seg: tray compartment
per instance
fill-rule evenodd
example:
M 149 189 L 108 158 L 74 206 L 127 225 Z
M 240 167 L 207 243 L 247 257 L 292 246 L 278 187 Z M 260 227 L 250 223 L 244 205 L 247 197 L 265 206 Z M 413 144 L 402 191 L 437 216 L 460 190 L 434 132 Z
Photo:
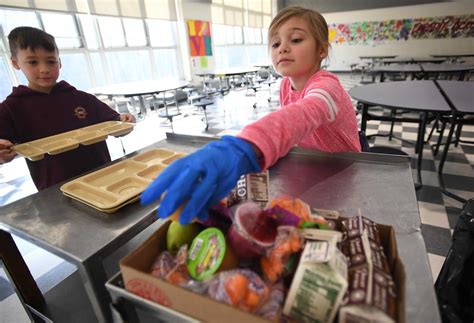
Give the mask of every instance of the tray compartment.
M 84 182 L 97 187 L 106 187 L 120 181 L 125 178 L 133 175 L 137 172 L 146 168 L 147 166 L 144 164 L 130 160 L 126 160 L 111 166 L 97 171 L 89 175 L 86 175 L 82 180 Z
M 79 199 L 95 205 L 102 208 L 108 208 L 119 200 L 114 194 L 97 189 L 93 187 L 80 182 L 73 182 L 66 184 L 62 187 L 62 190 L 67 190 L 68 194 L 72 194 Z
M 138 172 L 137 175 L 144 178 L 151 180 L 154 180 L 165 168 L 165 166 L 158 164 L 154 165 L 153 165 L 143 170 Z
M 151 183 L 153 179 L 168 166 L 162 163 L 163 159 L 168 159 L 179 156 L 184 156 L 185 154 L 172 151 L 167 149 L 155 148 L 124 160 L 75 179 L 61 186 L 61 191 L 67 196 L 102 212 L 109 213 L 114 213 L 124 206 L 139 200 L 140 195 Z
M 53 155 L 68 151 L 77 148 L 79 145 L 79 141 L 78 141 L 74 139 L 63 139 L 56 141 L 52 142 L 41 145 L 41 148 L 48 152 L 51 155 Z
M 172 162 L 185 156 L 187 155 L 184 153 L 178 153 L 176 154 L 175 155 L 168 158 L 164 160 L 163 161 L 162 163 L 166 165 L 168 165 L 172 163 Z
M 126 197 L 130 197 L 141 193 L 150 183 L 150 181 L 141 178 L 135 177 L 128 177 L 107 187 L 106 190 L 120 196 Z
M 134 125 L 130 123 L 122 123 L 118 124 L 103 128 L 101 131 L 105 132 L 112 136 L 119 136 L 124 135 L 130 133 L 133 129 Z
M 102 131 L 102 129 L 115 125 L 121 123 L 120 121 L 107 121 L 105 122 L 104 122 L 81 128 L 81 130 L 88 132 L 97 131 Z
M 16 145 L 12 148 L 19 154 L 33 161 L 42 159 L 44 156 L 41 154 L 47 153 L 53 155 L 68 151 L 77 148 L 79 144 L 90 145 L 105 140 L 108 135 L 119 136 L 125 135 L 131 132 L 135 124 L 118 121 L 107 121 L 101 123 L 62 133 Z
M 12 149 L 13 150 L 19 154 L 31 160 L 31 161 L 35 161 L 43 159 L 45 151 L 41 149 L 27 143 L 23 144 L 21 144 L 13 146 Z
M 164 149 L 153 149 L 132 158 L 133 160 L 151 165 L 151 164 L 155 164 L 175 154 L 173 151 L 171 151 Z
M 91 145 L 97 143 L 106 139 L 108 135 L 100 131 L 94 131 L 87 133 L 88 132 L 83 132 L 85 133 L 74 137 L 74 139 L 78 141 L 83 145 Z

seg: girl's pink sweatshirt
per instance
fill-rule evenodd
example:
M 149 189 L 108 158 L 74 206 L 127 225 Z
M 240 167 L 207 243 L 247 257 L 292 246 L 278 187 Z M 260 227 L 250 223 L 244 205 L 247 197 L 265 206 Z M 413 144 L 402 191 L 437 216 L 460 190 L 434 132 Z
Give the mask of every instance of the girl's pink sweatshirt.
M 306 148 L 329 152 L 361 152 L 356 115 L 349 96 L 341 84 L 337 76 L 324 70 L 318 70 L 308 81 L 302 91 L 292 90 L 290 81 L 287 77 L 283 78 L 280 88 L 280 98 L 281 108 L 274 112 L 245 127 L 238 136 L 256 145 L 262 152 L 263 158 L 262 171 L 273 165 L 281 157 L 286 155 L 291 148 L 296 145 Z

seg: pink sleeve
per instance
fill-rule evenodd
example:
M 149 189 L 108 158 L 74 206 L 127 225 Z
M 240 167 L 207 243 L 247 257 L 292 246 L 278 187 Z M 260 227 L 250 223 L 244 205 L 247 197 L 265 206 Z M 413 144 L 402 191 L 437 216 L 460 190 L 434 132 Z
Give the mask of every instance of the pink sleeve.
M 337 79 L 326 77 L 318 78 L 306 86 L 299 100 L 289 104 L 276 111 L 269 114 L 244 128 L 238 136 L 256 145 L 262 152 L 264 159 L 262 170 L 266 169 L 272 165 L 281 157 L 287 154 L 290 149 L 323 124 L 335 122 L 338 117 L 341 104 L 342 91 L 344 90 Z M 286 93 L 281 93 L 281 97 L 285 97 Z

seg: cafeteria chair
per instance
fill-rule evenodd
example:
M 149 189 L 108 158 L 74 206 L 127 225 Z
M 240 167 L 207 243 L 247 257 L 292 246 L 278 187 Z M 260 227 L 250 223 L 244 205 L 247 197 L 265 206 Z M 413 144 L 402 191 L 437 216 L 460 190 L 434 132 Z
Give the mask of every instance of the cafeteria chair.
M 213 104 L 214 102 L 215 101 L 207 100 L 201 100 L 198 102 L 194 103 L 194 107 L 195 106 L 202 110 L 204 114 L 204 118 L 203 120 L 205 123 L 206 124 L 205 131 L 208 131 L 209 129 L 209 125 L 207 115 L 207 106 Z
M 178 112 L 168 112 L 164 111 L 158 115 L 161 118 L 165 118 L 170 124 L 171 129 L 172 133 L 174 133 L 173 122 L 173 118 L 178 116 L 182 114 Z

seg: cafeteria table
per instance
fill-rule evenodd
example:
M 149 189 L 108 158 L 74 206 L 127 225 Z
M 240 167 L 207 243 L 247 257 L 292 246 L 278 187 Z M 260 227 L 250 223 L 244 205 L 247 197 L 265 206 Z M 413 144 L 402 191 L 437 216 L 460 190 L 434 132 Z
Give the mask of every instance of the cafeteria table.
M 104 285 L 107 279 L 106 270 L 103 261 L 128 242 L 157 220 L 155 212 L 156 205 L 141 206 L 138 202 L 128 205 L 111 214 L 104 213 L 63 195 L 59 188 L 64 183 L 60 183 L 49 188 L 4 206 L 0 207 L 0 224 L 7 228 L 9 232 L 38 246 L 77 266 L 82 282 L 95 314 L 97 321 L 104 322 L 111 320 L 109 304 L 110 298 Z M 191 148 L 182 147 L 182 152 L 188 152 Z M 112 162 L 122 161 L 125 157 Z M 130 157 L 137 153 L 126 155 Z
M 387 74 L 396 74 L 401 73 L 406 74 L 410 74 L 412 79 L 414 79 L 416 73 L 422 72 L 421 67 L 417 64 L 397 64 L 393 65 L 381 65 L 372 67 L 370 73 L 373 77 L 373 81 L 375 81 L 375 74 L 380 74 L 380 82 L 384 82 Z
M 429 113 L 440 114 L 446 114 L 451 112 L 451 108 L 437 87 L 434 81 L 407 81 L 378 83 L 354 87 L 348 93 L 361 104 L 362 108 L 361 131 L 366 131 L 367 120 L 397 121 L 418 123 L 418 133 L 415 147 L 415 151 L 418 155 L 417 160 L 417 174 L 418 182 L 415 187 L 419 189 L 422 185 L 421 170 L 425 132 Z M 381 106 L 393 110 L 397 109 L 409 111 L 420 112 L 420 116 L 418 120 L 409 118 L 401 118 L 370 115 L 368 110 L 372 106 Z
M 367 153 L 346 153 L 330 154 L 296 147 L 270 168 L 270 198 L 287 195 L 299 198 L 307 202 L 312 207 L 339 211 L 342 216 L 350 217 L 361 214 L 379 223 L 393 226 L 395 232 L 398 251 L 405 268 L 406 276 L 405 306 L 406 322 L 440 322 L 438 307 L 424 241 L 421 232 L 421 224 L 411 170 L 410 158 L 406 156 L 386 155 Z M 197 149 L 211 140 L 209 138 L 171 134 L 167 134 L 167 139 L 156 143 L 152 147 L 163 147 L 175 150 Z M 122 289 L 123 294 L 143 305 L 156 305 Z M 173 310 L 165 308 L 168 317 Z M 178 314 L 174 321 L 183 318 Z M 129 302 L 124 298 L 120 298 L 125 303 Z
M 474 65 L 462 64 L 431 64 L 427 63 L 425 64 L 421 64 L 420 66 L 423 72 L 425 79 L 428 79 L 433 74 L 437 79 L 440 75 L 459 74 L 458 80 L 461 81 L 465 79 L 467 73 L 474 70 Z
M 404 58 L 384 59 L 380 61 L 380 63 L 385 65 L 394 64 L 410 64 L 429 63 L 441 63 L 446 61 L 446 58 L 433 58 L 419 57 L 421 58 L 415 57 L 406 57 Z
M 397 57 L 397 55 L 366 55 L 364 56 L 360 56 L 358 57 L 362 60 L 371 60 L 372 67 L 376 62 L 385 59 L 393 59 Z
M 120 96 L 129 97 L 138 96 L 140 101 L 141 113 L 147 113 L 143 96 L 149 94 L 157 94 L 162 93 L 163 97 L 163 103 L 165 107 L 165 113 L 159 116 L 165 117 L 169 115 L 168 110 L 167 101 L 165 96 L 166 92 L 174 91 L 176 106 L 178 103 L 176 96 L 176 91 L 189 86 L 189 82 L 185 81 L 167 80 L 143 80 L 145 81 L 130 82 L 111 84 L 90 89 L 88 92 L 98 95 L 105 95 L 111 97 Z
M 438 167 L 438 175 L 442 192 L 451 197 L 465 204 L 465 199 L 447 190 L 444 183 L 443 176 L 443 169 L 455 129 L 460 125 L 467 123 L 474 124 L 474 119 L 471 118 L 474 116 L 474 82 L 458 81 L 443 81 L 439 80 L 435 81 L 442 93 L 452 108 L 453 112 L 450 117 L 451 126 Z M 465 119 L 466 116 L 471 117 L 470 119 Z
M 439 54 L 433 55 L 429 55 L 435 58 L 446 58 L 448 61 L 453 62 L 461 62 L 461 59 L 465 57 L 474 57 L 474 53 L 468 53 L 470 54 L 464 53 L 466 54 L 449 54 L 443 55 Z
M 259 72 L 260 68 L 256 67 L 241 67 L 237 68 L 217 69 L 212 70 L 208 70 L 202 71 L 195 73 L 196 76 L 202 77 L 203 81 L 203 89 L 206 94 L 208 89 L 206 82 L 207 78 L 213 78 L 218 77 L 219 79 L 220 91 L 222 94 L 225 90 L 230 89 L 230 85 L 228 82 L 229 77 L 241 76 L 245 76 L 248 74 Z M 224 89 L 222 82 L 223 78 L 225 78 L 228 86 Z
M 270 198 L 288 194 L 300 198 L 317 208 L 337 210 L 344 216 L 364 215 L 379 223 L 394 226 L 400 256 L 406 271 L 406 322 L 440 322 L 439 312 L 425 246 L 420 230 L 421 225 L 411 171 L 410 158 L 406 156 L 385 155 L 365 153 L 345 153 L 333 154 L 296 148 L 270 168 Z M 164 222 L 156 219 L 155 211 L 159 202 L 146 206 L 133 203 L 112 214 L 105 214 L 65 196 L 59 191 L 59 184 L 0 208 L 0 223 L 16 235 L 37 245 L 76 265 L 90 301 L 93 306 L 98 321 L 110 321 L 111 315 L 109 303 L 111 299 L 104 285 L 107 280 L 103 260 L 124 244 L 153 223 L 157 226 Z M 141 150 L 145 151 L 152 148 L 162 148 L 189 153 L 202 147 L 211 138 L 179 135 L 167 133 L 167 138 Z

